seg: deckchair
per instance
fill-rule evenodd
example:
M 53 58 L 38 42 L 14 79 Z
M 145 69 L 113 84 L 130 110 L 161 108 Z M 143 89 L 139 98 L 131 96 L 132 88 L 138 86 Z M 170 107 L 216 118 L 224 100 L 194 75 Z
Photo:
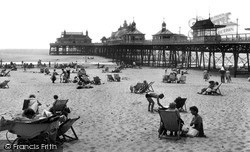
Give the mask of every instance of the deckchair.
M 78 140 L 78 137 L 74 130 L 73 125 L 80 117 L 76 117 L 78 118 L 69 118 L 59 126 L 58 133 L 58 139 L 63 142 L 69 141 Z M 73 137 L 65 134 L 67 133 L 70 128 L 71 130 L 72 131 L 74 136 Z M 59 138 L 62 136 L 64 138 Z M 68 137 L 68 141 L 67 139 Z
M 120 82 L 121 78 L 119 75 L 120 74 L 114 74 L 114 79 L 119 82 Z
M 102 72 L 103 73 L 109 72 L 109 67 L 105 67 L 104 71 L 103 69 Z
M 112 81 L 116 81 L 115 80 L 112 75 L 108 74 L 107 75 L 107 81 L 114 82 Z
M 181 112 L 186 112 L 187 110 L 186 106 L 186 102 L 187 98 L 183 98 L 179 97 L 174 100 L 174 101 L 176 104 L 176 108 Z M 185 111 L 184 109 L 185 107 Z
M 0 84 L 0 88 L 9 88 L 8 84 L 10 81 L 11 80 L 6 80 L 1 83 Z
M 138 93 L 145 93 L 143 92 L 147 93 L 150 92 L 154 92 L 154 90 L 152 86 L 154 82 L 155 81 L 151 82 L 147 84 L 142 83 L 144 84 L 143 85 L 138 91 Z
M 179 80 L 179 83 L 183 83 L 182 84 L 186 83 L 186 76 L 182 75 L 181 76 Z
M 67 118 L 68 114 L 68 113 L 70 113 L 70 111 L 67 106 L 68 99 L 64 100 L 56 100 L 52 108 L 52 114 L 61 115 L 65 115 Z
M 120 69 L 116 68 L 118 69 L 112 70 L 112 73 L 120 73 L 121 71 L 121 69 Z
M 44 133 L 49 133 L 49 134 L 54 130 L 58 128 L 59 128 L 59 116 L 52 116 L 50 117 L 44 118 L 36 120 L 31 120 L 27 121 L 21 120 L 6 120 L 6 121 L 8 124 L 12 124 L 7 127 L 4 128 L 8 130 L 8 132 L 9 132 L 18 136 L 17 139 L 12 142 L 13 145 L 16 141 L 18 144 L 20 140 L 25 139 L 29 141 L 29 143 L 32 143 L 32 140 L 36 137 Z M 6 133 L 7 141 L 8 139 L 7 135 Z
M 82 77 L 82 81 L 86 84 L 92 83 L 91 82 L 87 76 L 83 75 Z
M 181 126 L 181 122 L 180 122 L 177 114 L 176 111 L 169 111 L 163 110 L 159 110 L 160 120 L 161 118 L 160 124 L 160 126 L 162 122 L 164 127 L 167 131 L 177 132 L 177 140 L 180 139 Z M 168 136 L 166 134 L 165 138 L 174 138 L 176 137 Z M 163 136 L 163 133 L 158 135 L 161 140 Z
M 219 89 L 222 83 L 219 84 L 219 85 L 212 89 L 211 94 L 212 95 L 222 95 L 220 89 Z
M 175 74 L 173 73 L 172 72 L 169 76 L 169 80 L 172 82 L 176 82 L 177 78 Z
M 169 75 L 163 75 L 163 82 L 169 82 Z
M 101 79 L 97 76 L 92 78 L 94 79 L 94 84 L 99 85 L 101 84 Z
M 10 76 L 10 74 L 9 74 L 11 70 L 7 71 L 3 76 Z

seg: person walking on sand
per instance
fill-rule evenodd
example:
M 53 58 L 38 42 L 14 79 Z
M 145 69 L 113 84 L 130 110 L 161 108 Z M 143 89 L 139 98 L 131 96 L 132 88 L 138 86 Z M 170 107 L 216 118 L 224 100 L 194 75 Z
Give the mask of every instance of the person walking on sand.
M 222 66 L 220 70 L 219 70 L 221 77 L 221 83 L 225 83 L 225 74 L 226 72 L 224 67 Z
M 227 69 L 226 72 L 226 77 L 227 83 L 230 83 L 231 81 L 231 77 L 229 69 Z
M 149 103 L 148 107 L 148 111 L 153 113 L 154 105 L 155 103 L 153 99 L 151 98 L 156 98 L 157 99 L 157 103 L 160 108 L 165 109 L 167 109 L 161 105 L 159 101 L 160 98 L 161 100 L 164 96 L 164 94 L 159 94 L 159 95 L 155 93 L 147 93 L 145 96 Z
M 56 78 L 56 74 L 57 76 L 58 74 L 56 71 L 56 70 L 55 68 L 54 70 L 51 77 L 52 83 L 55 83 Z

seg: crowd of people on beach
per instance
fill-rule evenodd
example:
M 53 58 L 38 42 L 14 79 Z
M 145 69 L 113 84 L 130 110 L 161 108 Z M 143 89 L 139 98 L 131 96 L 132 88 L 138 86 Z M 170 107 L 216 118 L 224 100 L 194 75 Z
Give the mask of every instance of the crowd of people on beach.
M 157 112 L 159 112 L 159 110 L 171 111 L 175 111 L 178 117 L 178 121 L 180 122 L 181 129 L 180 127 L 182 137 L 206 137 L 206 135 L 204 133 L 202 117 L 198 114 L 199 109 L 195 106 L 190 107 L 191 114 L 194 115 L 194 116 L 190 124 L 190 127 L 185 126 L 186 127 L 182 129 L 183 125 L 184 126 L 184 122 L 181 118 L 179 111 L 180 110 L 176 108 L 176 99 L 175 102 L 171 102 L 168 107 L 164 107 L 160 102 L 161 101 L 159 100 L 164 98 L 164 94 L 159 94 L 152 92 L 150 93 L 146 93 L 146 95 L 145 96 L 149 104 L 148 105 L 148 111 L 152 113 Z M 159 134 L 162 134 L 167 135 L 168 129 L 167 131 L 164 127 L 164 125 L 162 121 L 161 124 L 158 130 Z M 158 108 L 157 110 L 154 110 L 154 107 L 155 103 L 153 99 L 156 99 Z M 177 136 L 177 132 L 173 133 L 172 131 L 168 131 L 170 132 L 169 136 Z M 177 99 L 180 98 L 179 96 Z
M 130 86 L 130 91 L 137 94 L 146 93 L 145 97 L 148 104 L 147 110 L 151 113 L 156 113 L 160 110 L 169 111 L 175 111 L 177 115 L 179 121 L 181 125 L 181 136 L 185 137 L 189 136 L 190 137 L 206 137 L 203 126 L 203 120 L 199 113 L 199 109 L 195 106 L 191 106 L 189 109 L 193 117 L 192 121 L 187 125 L 184 124 L 186 123 L 182 120 L 179 109 L 176 106 L 176 102 L 170 102 L 168 107 L 164 107 L 160 102 L 164 97 L 163 93 L 158 94 L 154 92 L 148 92 L 149 87 L 149 83 L 145 80 L 141 83 L 137 82 L 139 83 Z M 95 82 L 90 81 L 87 74 L 86 70 L 83 66 L 78 68 L 77 64 L 72 63 L 71 66 L 67 66 L 61 69 L 61 73 L 59 75 L 55 68 L 51 74 L 50 80 L 51 78 L 52 84 L 56 82 L 58 75 L 60 78 L 60 83 L 67 83 L 72 82 L 78 85 L 77 89 L 84 88 L 94 88 L 90 85 Z M 25 103 L 24 104 L 23 112 L 21 116 L 16 118 L 18 120 L 23 119 L 21 120 L 30 119 L 38 119 L 44 117 L 49 117 L 56 113 L 53 109 L 54 103 L 58 100 L 58 96 L 54 94 L 54 100 L 51 106 L 46 109 L 44 109 L 42 113 L 39 113 L 39 106 L 42 104 L 37 100 L 35 95 L 29 95 L 29 102 Z M 202 88 L 199 94 L 211 94 L 214 90 L 220 86 L 220 83 L 215 81 L 210 80 L 212 76 L 208 70 L 203 71 L 203 79 L 209 83 L 207 87 Z M 229 69 L 225 69 L 223 66 L 219 71 L 221 83 L 228 83 L 232 82 Z M 169 75 L 175 75 L 177 83 L 181 83 L 182 80 L 179 78 L 188 73 L 186 69 L 181 71 L 180 69 L 172 69 Z M 172 136 L 176 136 L 177 132 L 170 131 L 165 129 L 162 121 L 158 130 L 158 133 Z M 65 121 L 67 114 L 70 113 L 70 108 L 65 108 L 68 110 L 63 113 L 61 120 L 62 122 Z M 50 74 L 49 68 L 45 68 L 44 71 L 46 74 Z M 1 71 L 0 76 L 6 74 L 6 69 Z M 77 75 L 71 80 L 72 75 L 70 74 L 76 72 Z M 165 70 L 165 75 L 167 75 L 168 69 Z M 43 66 L 42 65 L 41 61 L 39 61 L 39 65 Z M 137 66 L 134 62 L 133 65 L 135 67 Z M 120 68 L 116 68 L 115 70 L 120 70 Z M 155 105 L 158 106 L 155 111 Z M 98 63 L 98 69 L 100 66 Z M 169 78 L 167 81 L 169 82 Z

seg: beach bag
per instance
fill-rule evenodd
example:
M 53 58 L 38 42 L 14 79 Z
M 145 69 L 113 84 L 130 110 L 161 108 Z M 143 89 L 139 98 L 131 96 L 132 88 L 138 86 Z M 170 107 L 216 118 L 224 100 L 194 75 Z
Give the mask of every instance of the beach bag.
M 198 136 L 199 132 L 199 131 L 191 127 L 190 127 L 187 133 L 187 136 L 193 137 Z

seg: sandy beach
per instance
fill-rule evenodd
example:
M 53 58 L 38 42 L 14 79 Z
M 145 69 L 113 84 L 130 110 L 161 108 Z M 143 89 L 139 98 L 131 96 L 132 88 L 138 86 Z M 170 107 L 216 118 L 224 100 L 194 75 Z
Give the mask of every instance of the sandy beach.
M 50 76 L 39 73 L 39 69 L 29 69 L 25 72 L 21 69 L 10 72 L 11 77 L 0 77 L 0 83 L 6 79 L 10 80 L 9 89 L 0 89 L 0 115 L 9 120 L 16 113 L 21 112 L 23 100 L 27 98 L 29 94 L 35 94 L 42 105 L 40 109 L 48 108 L 46 105 L 53 103 L 53 95 L 57 94 L 60 99 L 69 99 L 68 105 L 71 109 L 70 117 L 76 117 L 80 116 L 80 118 L 73 126 L 80 140 L 63 144 L 64 152 L 149 152 L 240 152 L 250 152 L 250 84 L 246 78 L 232 78 L 232 83 L 225 83 L 219 88 L 224 96 L 209 96 L 196 94 L 198 91 L 209 84 L 202 79 L 202 71 L 192 70 L 188 71 L 186 84 L 162 83 L 163 68 L 154 68 L 144 67 L 141 69 L 124 69 L 120 75 L 122 78 L 121 82 L 107 82 L 107 73 L 102 73 L 102 69 L 99 69 L 95 66 L 87 66 L 86 71 L 92 80 L 94 76 L 99 76 L 104 84 L 100 85 L 96 85 L 91 89 L 76 89 L 77 85 L 74 83 L 59 83 L 59 75 L 55 84 L 51 83 Z M 155 93 L 162 93 L 166 96 L 160 101 L 165 107 L 176 98 L 180 96 L 187 98 L 186 106 L 188 110 L 190 106 L 197 106 L 203 119 L 205 133 L 208 138 L 182 138 L 177 141 L 169 139 L 158 140 L 158 131 L 160 120 L 159 113 L 152 114 L 147 111 L 148 102 L 145 97 L 145 94 L 136 94 L 130 93 L 129 86 L 144 81 L 142 80 L 154 81 L 153 87 Z M 192 116 L 190 112 L 180 114 L 186 125 L 190 123 Z M 61 61 L 70 62 L 77 60 L 75 57 L 64 56 L 60 58 Z M 108 60 L 100 57 L 95 57 L 95 59 L 86 61 L 89 62 L 108 62 Z M 212 75 L 211 80 L 220 81 L 219 75 Z M 6 140 L 5 131 L 0 134 L 0 140 Z M 57 56 L 51 56 L 51 60 L 59 58 Z M 61 69 L 57 69 L 57 73 L 61 73 Z M 73 73 L 71 79 L 77 74 Z M 114 70 L 114 65 L 109 68 Z M 1 149 L 4 145 L 0 143 Z M 14 138 L 16 135 L 9 135 Z M 82 56 L 77 59 L 82 59 Z

